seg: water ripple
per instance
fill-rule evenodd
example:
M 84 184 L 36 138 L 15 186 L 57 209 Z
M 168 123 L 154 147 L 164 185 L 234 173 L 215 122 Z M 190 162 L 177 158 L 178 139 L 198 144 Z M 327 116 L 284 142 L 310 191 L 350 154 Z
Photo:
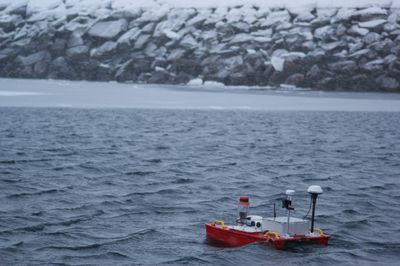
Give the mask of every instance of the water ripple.
M 32 264 L 89 265 L 164 265 L 168 264 L 213 265 L 256 265 L 268 263 L 275 265 L 377 264 L 396 265 L 400 248 L 399 234 L 400 222 L 400 132 L 399 128 L 400 114 L 396 113 L 204 111 L 50 109 L 42 108 L 0 108 L 0 250 L 1 264 L 10 265 Z M 334 235 L 330 244 L 327 248 L 295 245 L 282 253 L 259 244 L 236 249 L 225 249 L 208 245 L 205 241 L 204 223 L 217 219 L 233 222 L 237 213 L 235 203 L 239 195 L 250 195 L 253 213 L 271 216 L 273 203 L 277 203 L 285 189 L 292 188 L 297 190 L 294 200 L 296 216 L 302 216 L 308 211 L 309 201 L 306 189 L 311 184 L 319 184 L 325 189 L 317 208 L 317 226 Z M 278 214 L 284 213 L 278 208 Z

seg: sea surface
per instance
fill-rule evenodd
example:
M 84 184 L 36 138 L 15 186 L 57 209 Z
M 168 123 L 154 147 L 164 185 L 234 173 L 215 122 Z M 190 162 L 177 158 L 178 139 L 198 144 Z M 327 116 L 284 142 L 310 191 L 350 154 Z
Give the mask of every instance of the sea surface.
M 204 88 L 166 87 L 79 82 L 75 83 L 50 81 L 0 80 L 0 265 L 398 265 L 400 253 L 400 97 L 395 94 L 370 94 L 270 91 L 247 89 Z M 258 243 L 235 249 L 216 247 L 206 241 L 204 224 L 219 218 L 228 223 L 235 221 L 237 213 L 236 201 L 240 195 L 250 195 L 251 213 L 272 217 L 272 203 L 277 203 L 278 215 L 287 215 L 279 206 L 286 189 L 295 189 L 293 216 L 302 217 L 309 209 L 309 196 L 306 192 L 308 185 L 321 185 L 325 193 L 318 198 L 316 225 L 333 236 L 328 246 L 294 245 L 282 252 Z

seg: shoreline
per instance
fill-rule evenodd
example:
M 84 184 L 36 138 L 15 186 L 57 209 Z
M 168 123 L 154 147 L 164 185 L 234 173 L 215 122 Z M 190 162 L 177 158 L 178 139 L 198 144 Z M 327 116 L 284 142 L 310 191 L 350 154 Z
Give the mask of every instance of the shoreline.
M 367 111 L 400 112 L 400 94 L 374 93 L 331 92 L 319 91 L 290 91 L 268 90 L 256 90 L 249 88 L 232 89 L 223 87 L 205 89 L 197 87 L 149 84 L 124 84 L 113 82 L 101 82 L 49 80 L 9 79 L 0 79 L 0 107 L 58 107 L 81 108 L 128 108 L 161 109 L 202 110 L 244 110 L 267 111 Z

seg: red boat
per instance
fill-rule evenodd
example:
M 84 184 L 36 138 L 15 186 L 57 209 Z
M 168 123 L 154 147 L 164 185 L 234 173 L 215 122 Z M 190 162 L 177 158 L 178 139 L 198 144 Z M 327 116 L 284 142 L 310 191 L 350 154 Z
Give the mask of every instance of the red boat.
M 246 196 L 241 196 L 238 203 L 239 207 L 239 216 L 236 225 L 225 225 L 225 223 L 219 220 L 213 222 L 205 225 L 207 238 L 211 241 L 221 246 L 232 247 L 238 247 L 253 243 L 261 243 L 269 245 L 281 251 L 288 243 L 313 243 L 326 246 L 331 236 L 324 234 L 322 230 L 314 227 L 315 207 L 317 195 L 322 193 L 322 189 L 318 186 L 312 186 L 307 190 L 311 194 L 312 204 L 312 208 L 311 229 L 309 229 L 309 221 L 302 219 L 290 217 L 290 211 L 294 210 L 291 204 L 291 197 L 294 193 L 293 189 L 286 191 L 287 198 L 283 200 L 283 207 L 288 210 L 288 217 L 278 217 L 274 214 L 274 218 L 264 218 L 260 216 L 252 215 L 248 215 L 249 203 L 249 198 Z

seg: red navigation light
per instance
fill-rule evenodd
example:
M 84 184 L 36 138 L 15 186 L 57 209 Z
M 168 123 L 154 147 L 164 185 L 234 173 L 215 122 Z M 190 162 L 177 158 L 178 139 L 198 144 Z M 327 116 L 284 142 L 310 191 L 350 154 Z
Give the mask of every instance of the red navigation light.
M 241 205 L 248 205 L 250 204 L 249 197 L 247 196 L 240 196 L 238 204 Z

